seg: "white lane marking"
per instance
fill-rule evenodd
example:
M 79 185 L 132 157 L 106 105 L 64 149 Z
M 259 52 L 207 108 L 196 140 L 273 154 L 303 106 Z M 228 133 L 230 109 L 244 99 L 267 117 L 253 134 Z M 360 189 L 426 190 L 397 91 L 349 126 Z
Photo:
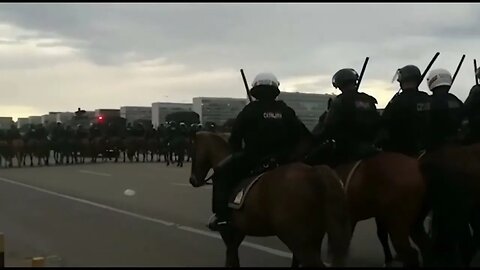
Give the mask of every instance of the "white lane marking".
M 0 181 L 20 186 L 55 196 L 85 204 L 97 207 L 103 209 L 122 214 L 142 220 L 160 224 L 167 226 L 171 226 L 176 225 L 177 229 L 194 233 L 206 236 L 217 239 L 221 239 L 220 234 L 207 231 L 201 230 L 167 221 L 142 215 L 97 203 L 76 197 L 71 196 L 52 191 L 38 187 L 22 183 L 6 178 L 0 177 Z M 293 258 L 291 253 L 248 242 L 244 240 L 241 245 L 259 250 L 278 256 L 288 258 Z
M 77 172 L 88 174 L 100 176 L 111 177 L 112 175 L 110 174 L 97 172 L 85 170 L 80 170 Z

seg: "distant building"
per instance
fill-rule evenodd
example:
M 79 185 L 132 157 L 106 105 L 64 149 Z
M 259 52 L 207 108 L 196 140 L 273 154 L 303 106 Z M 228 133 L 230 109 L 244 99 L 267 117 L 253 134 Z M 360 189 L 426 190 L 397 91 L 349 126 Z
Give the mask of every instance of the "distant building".
M 328 103 L 329 98 L 335 97 L 335 95 L 323 94 L 306 93 L 294 92 L 281 92 L 279 96 L 278 95 L 278 100 L 282 100 L 295 111 L 300 120 L 302 121 L 309 130 L 313 130 L 313 129 L 318 122 L 320 115 L 327 109 Z
M 41 117 L 41 123 L 45 126 L 50 125 L 48 124 L 55 123 L 56 121 L 58 112 L 49 112 L 49 114 L 43 115 Z
M 192 103 L 176 103 L 162 102 L 158 102 L 156 103 L 152 103 L 151 112 L 151 119 L 152 123 L 155 128 L 159 126 L 161 124 L 165 123 L 165 117 L 169 114 L 174 112 L 187 111 L 192 111 Z
M 223 125 L 227 120 L 236 118 L 240 111 L 245 107 L 247 103 L 247 99 L 235 98 L 230 98 L 208 97 L 194 97 L 193 100 L 193 111 L 199 114 L 201 123 L 204 124 L 207 122 L 213 122 L 217 125 Z
M 19 129 L 29 124 L 29 118 L 18 118 L 17 121 L 17 128 L 19 128 Z
M 152 117 L 152 107 L 145 107 L 147 106 L 142 107 L 128 106 L 124 106 L 120 108 L 120 116 L 126 119 L 126 123 L 133 123 L 133 122 L 138 120 L 151 121 Z
M 42 123 L 41 118 L 41 116 L 29 116 L 29 124 L 33 124 L 35 125 L 40 124 Z
M 11 117 L 0 117 L 0 129 L 4 130 L 9 129 L 11 125 L 13 122 L 13 118 Z
M 120 110 L 118 109 L 96 109 L 95 112 L 95 117 L 103 116 L 104 117 L 120 117 Z
M 74 113 L 72 112 L 60 112 L 56 114 L 56 122 L 66 123 L 70 122 L 74 115 Z

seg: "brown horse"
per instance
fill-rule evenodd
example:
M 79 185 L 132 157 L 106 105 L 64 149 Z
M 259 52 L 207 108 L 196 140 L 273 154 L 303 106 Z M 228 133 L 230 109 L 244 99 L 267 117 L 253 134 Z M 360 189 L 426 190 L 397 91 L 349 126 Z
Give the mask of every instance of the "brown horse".
M 322 240 L 326 232 L 332 240 L 334 260 L 334 265 L 342 265 L 347 254 L 351 236 L 351 231 L 346 202 L 341 183 L 337 175 L 327 166 L 312 167 L 301 163 L 294 163 L 278 167 L 263 174 L 260 180 L 253 186 L 245 199 L 244 207 L 239 210 L 234 210 L 231 217 L 232 225 L 227 229 L 220 232 L 227 249 L 225 266 L 230 267 L 239 267 L 238 248 L 246 235 L 257 236 L 277 236 L 292 252 L 302 266 L 324 266 L 321 257 Z M 228 143 L 219 135 L 208 132 L 198 132 L 195 137 L 190 182 L 195 188 L 206 184 L 205 177 L 210 169 L 214 168 L 231 153 Z
M 88 138 L 83 138 L 81 139 L 80 140 L 80 161 L 81 163 L 85 163 L 85 157 L 93 155 L 91 153 L 91 144 Z
M 9 144 L 8 140 L 4 139 L 0 139 L 0 163 L 2 158 L 5 160 L 5 167 L 12 167 L 12 161 L 13 153 Z M 1 162 L 0 164 L 1 166 Z
M 147 145 L 147 140 L 143 137 L 137 137 L 136 140 L 137 153 L 136 160 L 138 163 L 140 154 L 142 154 L 143 162 L 146 162 L 148 152 Z
M 480 143 L 466 146 L 447 146 L 435 151 L 425 154 L 421 160 L 421 169 L 428 181 L 433 215 L 432 226 L 433 248 L 435 263 L 447 266 L 469 266 L 480 245 L 480 147 Z M 473 237 L 470 233 L 469 224 L 473 231 Z
M 96 163 L 97 159 L 99 155 L 104 155 L 106 150 L 106 145 L 105 143 L 106 139 L 102 137 L 96 137 L 91 140 L 91 158 L 92 163 Z
M 10 144 L 10 154 L 11 152 L 10 159 L 10 165 L 8 166 L 12 167 L 13 166 L 12 157 L 15 156 L 17 160 L 17 166 L 21 168 L 22 162 L 24 165 L 25 155 L 25 143 L 23 139 L 19 138 L 15 139 L 13 139 Z
M 422 223 L 426 215 L 426 183 L 419 168 L 419 164 L 417 160 L 402 154 L 387 152 L 381 152 L 359 162 L 358 161 L 337 165 L 334 169 L 344 182 L 350 212 L 354 229 L 357 222 L 374 217 L 377 225 L 377 235 L 383 247 L 386 265 L 391 264 L 393 260 L 388 241 L 388 235 L 390 235 L 392 243 L 398 255 L 398 259 L 407 267 L 419 265 L 418 253 L 410 243 L 409 236 L 419 248 L 424 258 L 429 255 L 429 240 Z M 318 159 L 309 164 L 329 164 L 329 159 L 334 155 L 333 148 L 325 148 L 325 152 L 320 154 Z
M 37 140 L 34 153 L 38 160 L 38 164 L 40 167 L 42 160 L 44 164 L 44 165 L 48 166 L 49 165 L 50 151 L 51 150 L 50 143 L 47 139 L 48 138 L 44 138 Z
M 137 141 L 135 137 L 133 136 L 127 136 L 124 140 L 125 150 L 126 156 L 127 156 L 129 161 L 132 162 L 138 151 Z M 126 161 L 125 158 L 125 154 L 124 157 L 124 162 Z
M 24 155 L 25 153 L 25 158 L 23 161 L 24 166 L 26 166 L 26 156 L 29 156 L 30 158 L 30 166 L 33 167 L 33 158 L 35 154 L 37 143 L 39 141 L 35 138 L 28 138 L 24 141 L 26 141 L 25 146 L 25 150 Z
M 147 147 L 146 147 L 148 152 L 150 153 L 150 161 L 154 162 L 154 158 L 157 154 L 158 156 L 157 162 L 160 158 L 160 143 L 158 138 L 152 137 L 150 138 L 148 138 L 146 142 Z
M 121 137 L 117 136 L 114 136 L 107 139 L 107 148 L 113 150 L 114 161 L 118 163 L 118 159 L 123 148 L 123 142 Z

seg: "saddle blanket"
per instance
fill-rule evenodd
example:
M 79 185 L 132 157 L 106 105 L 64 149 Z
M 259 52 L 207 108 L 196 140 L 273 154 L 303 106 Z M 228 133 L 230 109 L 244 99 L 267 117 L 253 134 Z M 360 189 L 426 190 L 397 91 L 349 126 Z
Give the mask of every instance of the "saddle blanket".
M 229 200 L 228 206 L 233 209 L 237 210 L 241 209 L 246 198 L 248 193 L 253 185 L 258 182 L 263 175 L 264 173 L 261 174 L 256 176 L 250 177 L 247 178 L 240 182 L 234 190 Z

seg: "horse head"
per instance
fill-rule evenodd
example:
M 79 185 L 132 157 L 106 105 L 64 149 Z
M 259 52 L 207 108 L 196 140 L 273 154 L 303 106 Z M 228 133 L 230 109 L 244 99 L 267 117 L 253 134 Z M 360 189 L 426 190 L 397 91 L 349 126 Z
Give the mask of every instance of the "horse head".
M 192 157 L 191 174 L 189 180 L 193 187 L 199 187 L 205 185 L 208 179 L 205 179 L 210 169 L 215 168 L 217 164 L 230 154 L 231 150 L 225 138 L 215 133 L 202 131 L 197 133 L 196 134 L 193 139 L 192 150 Z

